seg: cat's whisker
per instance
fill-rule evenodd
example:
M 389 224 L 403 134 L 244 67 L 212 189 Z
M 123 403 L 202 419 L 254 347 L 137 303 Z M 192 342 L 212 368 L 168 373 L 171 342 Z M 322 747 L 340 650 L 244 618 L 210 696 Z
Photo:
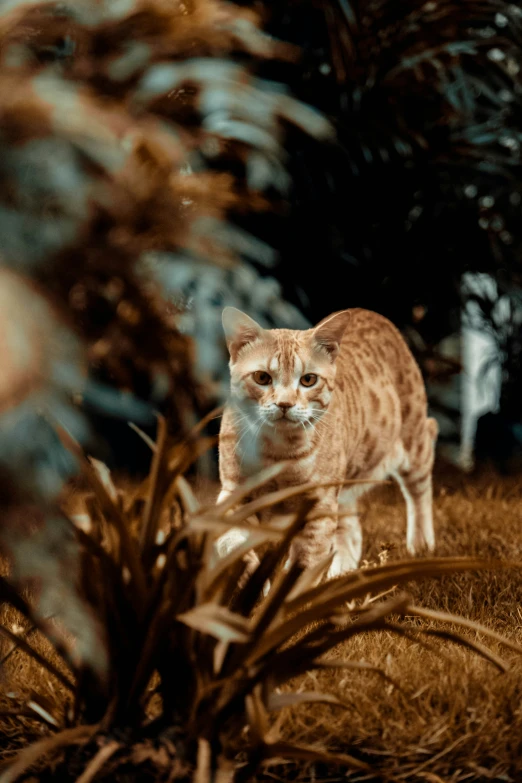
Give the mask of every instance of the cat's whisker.
M 331 426 L 333 422 L 329 419 L 325 419 L 324 415 L 315 415 L 311 412 L 310 419 L 310 420 L 316 423 L 319 422 L 324 421 L 325 425 L 326 426 L 331 427 Z
M 260 432 L 266 422 L 262 419 L 261 419 L 258 426 L 253 434 L 254 448 L 257 448 L 257 444 L 256 441 Z M 242 467 L 247 451 L 245 450 L 241 458 L 240 465 L 240 467 Z
M 252 438 L 256 447 L 255 441 L 256 441 L 265 423 L 265 419 L 257 413 L 259 423 L 252 435 Z M 240 468 L 242 467 L 247 451 L 246 449 L 241 457 L 240 464 Z M 244 432 L 240 439 L 235 447 L 235 453 L 237 453 L 237 449 L 241 441 L 246 433 Z M 252 433 L 252 429 L 250 426 L 250 421 L 248 421 L 248 425 L 247 432 Z
M 245 437 L 251 430 L 250 422 L 247 420 L 245 427 L 241 430 L 239 439 L 237 441 L 234 447 L 234 453 L 237 453 L 238 448 L 242 441 L 243 441 Z

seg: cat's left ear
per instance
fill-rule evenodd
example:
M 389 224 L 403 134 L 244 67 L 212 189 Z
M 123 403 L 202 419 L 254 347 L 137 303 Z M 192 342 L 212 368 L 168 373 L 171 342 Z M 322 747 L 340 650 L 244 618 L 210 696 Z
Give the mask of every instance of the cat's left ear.
M 348 324 L 350 314 L 350 310 L 343 310 L 333 314 L 322 320 L 312 331 L 312 339 L 321 351 L 327 353 L 333 363 L 336 359 L 339 352 L 341 340 Z
M 233 307 L 228 306 L 224 308 L 222 316 L 222 322 L 229 352 L 232 360 L 235 361 L 240 350 L 246 345 L 255 341 L 262 336 L 263 330 L 259 324 L 243 312 Z

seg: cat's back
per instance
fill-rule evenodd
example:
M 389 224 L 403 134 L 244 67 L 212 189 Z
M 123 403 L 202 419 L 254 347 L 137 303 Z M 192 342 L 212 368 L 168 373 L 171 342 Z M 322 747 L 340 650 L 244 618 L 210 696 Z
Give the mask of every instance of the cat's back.
M 346 329 L 342 339 L 337 365 L 335 411 L 348 422 L 343 430 L 343 438 L 357 450 L 353 454 L 354 465 L 362 472 L 385 461 L 400 438 L 408 447 L 427 424 L 427 401 L 425 388 L 420 369 L 399 330 L 385 317 L 365 309 L 352 309 L 350 313 Z
M 349 319 L 340 347 L 338 372 L 350 372 L 357 367 L 368 377 L 365 379 L 380 383 L 392 382 L 401 393 L 407 393 L 412 386 L 424 388 L 419 367 L 399 330 L 385 317 L 372 311 L 360 308 L 355 308 L 349 311 Z
M 342 345 L 356 341 L 364 341 L 365 344 L 372 343 L 382 344 L 386 343 L 392 346 L 402 346 L 409 354 L 409 350 L 402 335 L 392 322 L 384 316 L 376 312 L 361 308 L 354 308 L 347 311 L 349 318 L 342 342 Z

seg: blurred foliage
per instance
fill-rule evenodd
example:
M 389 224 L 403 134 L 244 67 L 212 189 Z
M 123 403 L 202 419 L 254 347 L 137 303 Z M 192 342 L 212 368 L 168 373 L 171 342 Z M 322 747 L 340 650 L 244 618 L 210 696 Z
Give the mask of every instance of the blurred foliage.
M 402 327 L 413 324 L 413 308 L 420 304 L 428 309 L 418 329 L 431 346 L 459 327 L 460 276 L 465 270 L 491 272 L 502 288 L 520 280 L 522 179 L 521 141 L 522 43 L 522 11 L 518 5 L 500 0 L 438 0 L 429 3 L 412 0 L 290 0 L 282 4 L 265 0 L 255 6 L 263 9 L 269 31 L 302 47 L 303 56 L 298 63 L 260 63 L 260 72 L 285 81 L 296 95 L 324 111 L 336 126 L 340 144 L 326 148 L 302 137 L 291 144 L 289 167 L 292 180 L 291 206 L 283 209 L 286 230 L 280 231 L 281 217 L 250 216 L 260 234 L 271 238 L 282 253 L 278 272 L 286 296 L 298 304 L 313 323 L 334 310 L 356 305 L 378 310 Z
M 154 409 L 162 405 L 179 438 L 206 404 L 204 390 L 194 374 L 194 346 L 177 328 L 177 308 L 169 301 L 168 276 L 179 260 L 231 266 L 244 256 L 270 262 L 271 249 L 226 221 L 233 204 L 243 211 L 268 208 L 267 190 L 286 187 L 283 140 L 288 124 L 325 139 L 332 129 L 319 113 L 292 98 L 284 89 L 253 76 L 250 65 L 259 58 L 294 57 L 294 49 L 260 32 L 255 13 L 213 0 L 75 0 L 68 2 L 9 0 L 0 5 L 0 354 L 4 360 L 0 394 L 0 476 L 1 546 L 10 561 L 12 581 L 19 588 L 30 582 L 38 595 L 36 613 L 40 618 L 58 606 L 67 631 L 82 627 L 81 658 L 99 668 L 96 619 L 83 613 L 69 585 L 78 548 L 57 517 L 54 502 L 63 481 L 79 467 L 57 437 L 57 427 L 91 450 L 96 446 L 85 413 L 118 417 L 146 426 L 154 422 Z M 210 171 L 209 160 L 227 160 L 223 171 Z M 163 255 L 161 276 L 151 254 Z

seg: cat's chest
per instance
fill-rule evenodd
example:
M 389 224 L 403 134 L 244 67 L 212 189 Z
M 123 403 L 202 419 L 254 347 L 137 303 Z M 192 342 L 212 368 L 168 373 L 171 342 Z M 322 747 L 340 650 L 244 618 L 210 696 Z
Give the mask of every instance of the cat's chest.
M 313 473 L 317 451 L 310 435 L 302 431 L 298 431 L 282 432 L 274 428 L 267 428 L 247 435 L 238 441 L 236 452 L 241 474 L 245 476 L 251 475 L 271 465 L 283 462 L 287 463 L 285 474 L 286 481 L 298 483 L 308 480 Z

